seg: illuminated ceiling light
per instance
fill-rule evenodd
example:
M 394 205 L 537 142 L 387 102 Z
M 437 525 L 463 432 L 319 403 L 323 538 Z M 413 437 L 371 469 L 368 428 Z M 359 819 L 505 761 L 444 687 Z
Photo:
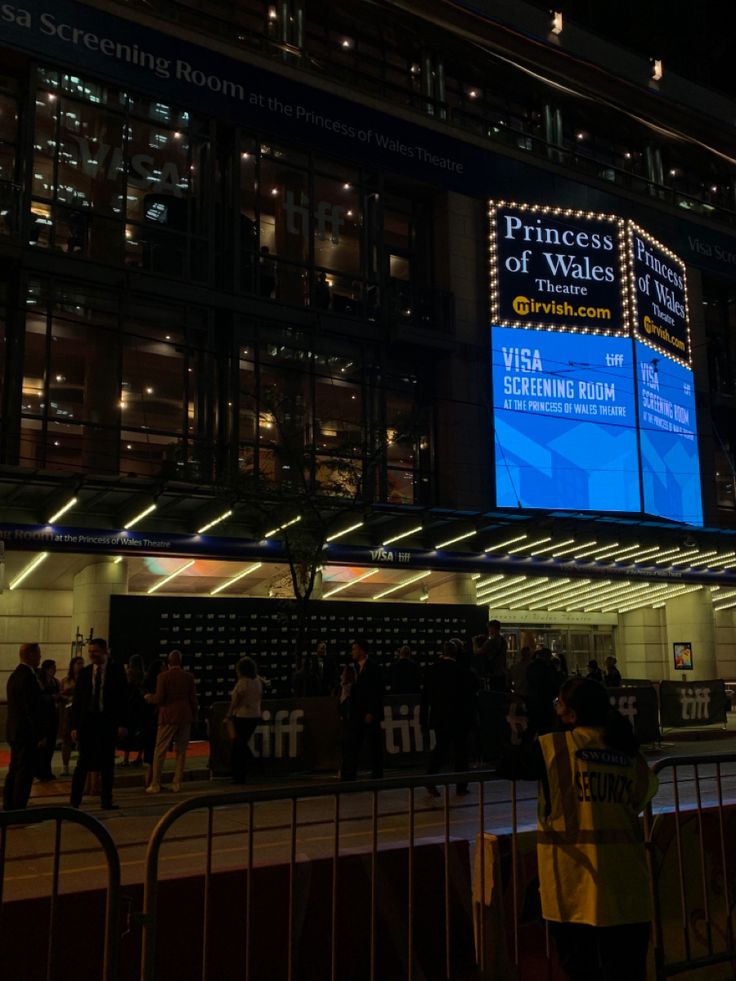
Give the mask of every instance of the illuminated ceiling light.
M 502 582 L 497 582 L 493 583 L 493 580 L 486 581 L 482 584 L 476 584 L 476 589 L 477 593 L 486 592 L 490 589 L 494 591 L 507 588 L 511 585 L 521 582 L 527 581 L 529 577 L 525 575 L 518 575 L 514 577 L 506 579 L 502 574 L 493 578 L 497 580 L 505 580 Z
M 113 564 L 120 564 L 123 560 L 124 557 L 121 555 L 119 556 L 118 556 L 113 560 Z
M 591 545 L 597 545 L 597 542 L 591 541 L 592 542 L 585 543 L 581 545 L 579 544 L 574 544 L 569 547 L 553 553 L 553 558 L 557 558 L 560 556 L 568 554 L 580 548 L 585 548 Z
M 502 596 L 507 599 L 517 596 L 524 593 L 528 593 L 529 590 L 539 586 L 539 584 L 545 585 L 549 583 L 549 579 L 545 578 L 541 580 L 535 579 L 528 579 L 521 584 L 513 588 L 504 587 L 498 588 L 492 592 L 497 592 L 499 596 Z M 483 598 L 488 598 L 489 594 L 485 594 Z
M 194 565 L 196 560 L 192 559 L 164 578 L 155 584 L 147 590 L 147 594 L 151 594 L 181 574 L 193 565 Z
M 687 552 L 685 552 L 673 559 L 670 564 L 674 566 L 682 564 L 688 559 L 701 554 L 699 548 L 694 548 Z
M 528 576 L 518 576 L 510 579 L 503 583 L 484 590 L 478 591 L 476 595 L 478 599 L 507 594 L 510 588 L 516 584 L 522 582 L 527 582 Z
M 477 534 L 477 530 L 473 530 L 437 544 L 433 547 L 437 550 L 444 548 L 448 546 L 469 538 Z
M 563 13 L 560 11 L 552 11 L 551 13 L 550 32 L 556 35 L 560 35 L 563 30 L 564 22 Z
M 472 581 L 475 581 L 481 578 L 481 574 L 479 573 L 474 573 L 470 577 Z
M 224 521 L 232 515 L 233 511 L 229 509 L 218 516 L 197 530 L 198 535 L 204 534 L 207 531 L 218 524 Z
M 214 596 L 263 566 L 261 562 L 257 562 L 248 567 L 244 570 L 219 585 L 212 590 L 209 595 Z
M 373 569 L 333 589 L 328 592 L 323 594 L 323 598 L 326 599 L 372 576 L 378 573 L 381 570 Z
M 518 553 L 528 548 L 532 548 L 538 545 L 543 544 L 546 542 L 551 541 L 551 536 L 546 536 L 546 537 L 538 539 L 534 541 L 518 545 L 511 549 L 508 549 L 508 554 L 510 555 Z
M 718 550 L 712 550 L 705 552 L 701 552 L 700 556 L 697 560 L 690 563 L 690 568 L 696 568 L 702 566 L 708 566 L 713 557 L 719 555 Z
M 360 529 L 364 524 L 364 520 L 362 520 L 341 530 L 330 536 L 326 537 L 325 542 L 329 543 L 343 537 L 351 532 Z
M 70 510 L 77 504 L 78 498 L 74 496 L 69 499 L 52 515 L 49 518 L 47 524 L 53 525 L 56 521 Z
M 664 585 L 653 590 L 645 591 L 645 596 L 640 589 L 641 603 L 638 598 L 630 594 L 628 598 L 621 597 L 615 605 L 606 604 L 602 609 L 603 612 L 626 612 L 625 608 L 637 608 L 649 606 L 659 608 L 665 605 L 667 600 L 683 594 L 699 590 L 703 586 L 693 586 L 689 587 L 684 585 L 674 588 Z M 625 603 L 620 603 L 623 598 Z
M 633 555 L 629 556 L 629 561 L 634 562 L 639 562 L 640 559 L 646 556 L 650 556 L 654 553 L 658 553 L 661 546 L 654 546 L 642 550 L 638 552 Z
M 640 547 L 639 543 L 634 545 L 620 548 L 616 548 L 612 546 L 596 554 L 596 559 L 601 560 L 627 554 L 632 552 L 636 552 Z
M 663 63 L 661 59 L 655 58 L 650 58 L 650 76 L 652 80 L 657 81 L 661 80 L 663 76 Z
M 478 89 L 474 88 L 470 88 L 467 93 L 470 99 L 475 99 L 479 97 L 480 93 Z
M 340 42 L 341 47 L 346 50 L 350 50 L 354 47 L 354 43 L 353 39 L 348 37 L 344 37 Z
M 412 584 L 431 575 L 431 570 L 427 570 L 396 585 L 373 596 L 372 599 L 375 600 L 380 599 L 394 592 Z
M 716 606 L 714 604 L 714 609 L 717 613 L 722 610 L 726 610 L 731 609 L 736 606 L 736 598 L 733 601 Z
M 141 521 L 147 516 L 157 509 L 157 502 L 152 502 L 152 503 L 129 520 L 123 527 L 124 530 L 128 530 Z
M 275 6 L 270 6 L 268 9 L 268 16 L 269 20 L 275 20 L 278 18 L 278 14 L 277 10 Z
M 268 532 L 263 536 L 263 540 L 267 539 L 272 536 L 281 531 L 295 524 L 300 521 L 302 516 L 300 515 L 292 519 L 273 529 Z
M 707 563 L 709 568 L 719 568 L 717 567 L 732 565 L 736 559 L 733 553 L 730 555 L 726 555 Z
M 49 553 L 44 552 L 38 554 L 10 583 L 8 587 L 10 590 L 14 590 L 48 557 Z
M 485 554 L 502 549 L 509 545 L 522 541 L 528 538 L 528 535 L 524 534 L 496 544 L 489 547 L 484 550 Z
M 541 549 L 535 550 L 530 553 L 533 556 L 537 556 L 549 552 L 553 552 L 559 546 L 565 546 L 575 542 L 574 537 L 561 542 L 548 545 Z
M 476 589 L 480 589 L 490 584 L 498 581 L 504 579 L 504 575 L 500 573 L 486 578 L 481 581 L 476 581 Z M 479 578 L 481 574 L 476 574 L 476 577 Z
M 682 550 L 678 547 L 660 553 L 654 563 L 656 565 L 663 564 L 671 564 L 675 560 L 670 557 L 674 555 L 678 555 Z
M 592 581 L 588 579 L 578 580 L 572 580 L 566 579 L 559 582 L 572 583 L 562 588 L 552 588 L 547 591 L 550 595 L 543 594 L 534 597 L 535 604 L 553 603 L 559 603 L 571 594 L 580 594 L 581 587 L 583 587 Z
M 382 547 L 389 545 L 422 531 L 422 524 L 411 528 L 382 542 Z
M 532 599 L 536 602 L 541 596 L 558 591 L 563 591 L 562 588 L 571 582 L 570 578 L 566 577 L 559 579 L 548 579 L 538 580 L 536 585 L 530 581 L 527 591 L 516 600 L 518 601 L 527 601 Z
M 592 543 L 592 548 L 587 545 L 583 546 L 583 550 L 574 554 L 573 558 L 577 560 L 582 558 L 587 557 L 595 553 L 600 547 L 598 542 Z M 608 547 L 614 547 L 609 545 Z M 614 543 L 615 545 L 619 543 Z

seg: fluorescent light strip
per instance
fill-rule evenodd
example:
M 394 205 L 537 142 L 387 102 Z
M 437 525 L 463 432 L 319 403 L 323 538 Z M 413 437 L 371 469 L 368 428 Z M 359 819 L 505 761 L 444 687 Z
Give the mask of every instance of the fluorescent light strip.
M 569 579 L 561 580 L 551 580 L 548 578 L 542 579 L 530 580 L 527 584 L 514 592 L 520 594 L 515 597 L 514 603 L 527 602 L 555 588 L 558 582 L 569 582 Z
M 718 606 L 714 606 L 714 612 L 718 612 L 722 610 L 727 610 L 736 607 L 736 599 L 731 602 L 727 603 Z
M 267 539 L 273 535 L 295 524 L 300 521 L 302 516 L 300 515 L 288 521 L 266 533 L 263 537 L 263 540 Z
M 349 526 L 330 536 L 326 537 L 325 542 L 329 543 L 338 539 L 360 528 L 364 525 L 364 519 L 354 524 Z
M 390 538 L 381 543 L 383 547 L 387 546 L 410 536 L 418 532 L 422 531 L 422 525 L 419 525 Z
M 538 602 L 542 596 L 553 593 L 557 594 L 564 592 L 564 588 L 571 580 L 567 578 L 554 580 L 536 589 L 532 588 L 527 594 L 518 598 L 515 603 L 526 603 L 531 601 Z
M 467 539 L 477 534 L 478 530 L 473 530 L 464 534 L 439 543 L 433 547 L 438 550 L 448 546 Z
M 474 573 L 470 577 L 472 581 L 475 581 L 481 578 L 481 574 L 479 573 Z
M 660 599 L 667 591 L 668 587 L 664 585 L 658 588 L 649 588 L 649 584 L 644 583 L 630 588 L 618 594 L 608 597 L 603 603 L 599 603 L 598 606 L 602 612 L 610 608 L 614 609 L 620 606 L 622 602 L 627 603 L 635 597 L 646 596 L 649 602 Z
M 585 595 L 578 598 L 564 607 L 566 610 L 595 608 L 631 586 L 630 580 L 622 583 L 615 583 L 604 588 L 596 592 L 589 592 Z
M 128 530 L 138 523 L 151 513 L 157 509 L 157 504 L 154 502 L 147 507 L 135 516 L 123 526 L 124 530 Z
M 223 582 L 212 590 L 209 595 L 212 596 L 217 594 L 263 566 L 261 562 L 253 564 L 235 576 Z
M 44 552 L 38 554 L 10 583 L 8 587 L 11 590 L 15 589 L 48 557 L 49 553 L 48 552 Z
M 621 556 L 639 550 L 640 544 L 635 545 L 611 550 L 612 549 L 605 550 L 596 556 L 597 560 L 601 560 L 613 558 L 616 556 Z
M 541 605 L 553 603 L 559 603 L 562 598 L 568 598 L 572 594 L 579 593 L 581 586 L 588 584 L 591 580 L 572 580 L 570 585 L 554 593 L 542 600 Z M 540 598 L 537 598 L 537 602 L 540 602 Z
M 591 556 L 595 557 L 596 553 L 601 550 L 601 547 L 596 543 L 595 547 L 591 548 L 587 548 L 583 551 L 574 554 L 574 559 L 586 558 Z M 619 543 L 614 543 L 606 546 L 602 549 L 604 552 L 608 549 L 616 547 Z
M 477 596 L 480 597 L 480 594 L 487 596 L 491 594 L 501 593 L 508 590 L 509 587 L 517 583 L 528 580 L 528 576 L 516 576 L 518 577 L 513 577 L 500 584 L 495 585 L 489 589 L 485 589 L 481 591 L 477 591 Z
M 645 556 L 650 555 L 650 556 L 654 553 L 659 553 L 661 546 L 654 546 L 642 550 L 629 557 L 629 561 L 635 562 L 639 562 L 639 560 Z
M 147 594 L 151 594 L 181 574 L 193 565 L 194 565 L 195 560 L 190 560 L 182 566 L 147 590 Z
M 654 564 L 658 565 L 663 563 L 666 557 L 674 556 L 679 554 L 682 550 L 678 547 L 679 548 L 670 549 L 664 552 L 661 552 L 657 559 L 655 560 Z M 675 560 L 671 558 L 667 558 L 667 561 L 670 565 Z
M 530 542 L 517 546 L 512 549 L 509 549 L 507 554 L 512 555 L 522 551 L 528 548 L 532 548 L 537 545 L 542 544 L 551 540 L 551 536 L 546 536 L 546 537 Z
M 571 552 L 575 552 L 576 549 L 581 548 L 586 548 L 589 546 L 597 546 L 597 542 L 591 541 L 592 542 L 583 543 L 582 545 L 576 544 L 570 547 L 560 551 L 554 553 L 553 557 L 557 558 L 562 555 L 568 554 Z
M 559 579 L 536 589 L 531 589 L 526 593 L 521 596 L 516 596 L 511 604 L 515 609 L 524 606 L 543 604 L 549 599 L 551 595 L 558 595 L 565 591 L 562 587 L 571 581 L 568 579 Z
M 736 598 L 736 590 L 723 590 L 719 587 L 711 587 L 711 592 L 713 593 L 718 592 L 718 595 L 712 597 L 714 603 L 727 599 Z
M 118 564 L 122 562 L 124 557 L 121 555 L 119 556 L 118 556 L 113 560 L 113 564 Z
M 372 599 L 375 600 L 382 598 L 394 592 L 412 584 L 430 575 L 432 570 L 428 570 L 419 574 L 380 593 L 373 596 Z
M 536 585 L 542 584 L 547 585 L 550 581 L 547 579 L 541 580 L 536 579 L 532 580 L 531 579 L 521 585 L 519 585 L 512 589 L 506 589 L 496 590 L 505 600 L 527 592 Z M 487 598 L 488 593 L 483 598 Z
M 570 601 L 568 597 L 561 602 L 556 601 L 547 605 L 547 610 L 551 611 L 558 610 L 570 610 L 586 602 L 590 598 L 594 597 L 596 593 L 605 589 L 610 585 L 611 580 L 605 580 L 588 586 L 584 588 L 578 593 L 572 606 L 567 605 Z
M 57 520 L 71 509 L 77 502 L 78 498 L 75 496 L 70 499 L 49 518 L 47 524 L 53 525 Z
M 476 589 L 481 589 L 488 585 L 498 581 L 504 579 L 504 574 L 499 573 L 484 579 L 480 582 L 476 581 Z
M 563 546 L 571 544 L 575 541 L 572 537 L 570 539 L 550 545 L 548 545 L 541 549 L 529 553 L 533 556 L 535 556 L 554 551 L 558 546 Z
M 707 552 L 701 552 L 700 558 L 696 561 L 689 564 L 691 568 L 696 568 L 700 566 L 709 566 L 711 559 L 715 556 L 719 556 L 718 550 L 712 550 Z
M 698 586 L 688 587 L 684 585 L 676 589 L 667 589 L 666 587 L 647 594 L 646 599 L 642 596 L 643 602 L 638 602 L 639 597 L 636 597 L 637 601 L 632 608 L 649 606 L 658 608 L 665 605 L 666 600 L 677 597 L 677 596 L 702 589 L 702 586 Z M 600 612 L 614 612 L 617 608 L 621 612 L 621 604 L 619 603 L 611 607 L 608 603 Z M 630 597 L 624 601 L 626 606 L 631 606 L 631 600 L 635 597 Z
M 515 537 L 489 547 L 483 551 L 486 553 L 497 551 L 517 542 L 522 541 L 528 538 L 528 535 L 525 534 Z
M 684 562 L 686 563 L 688 559 L 701 554 L 699 547 L 683 553 L 677 557 L 670 563 L 673 567 L 681 564 Z
M 323 594 L 323 599 L 328 598 L 348 588 L 353 585 L 362 581 L 378 573 L 379 569 L 374 569 L 357 577 Z
M 732 556 L 722 558 L 708 563 L 708 568 L 712 568 L 727 567 L 731 565 L 736 564 L 736 558 Z
M 233 514 L 232 509 L 226 511 L 202 527 L 197 530 L 197 534 L 199 535 L 203 534 L 210 529 L 225 520 Z

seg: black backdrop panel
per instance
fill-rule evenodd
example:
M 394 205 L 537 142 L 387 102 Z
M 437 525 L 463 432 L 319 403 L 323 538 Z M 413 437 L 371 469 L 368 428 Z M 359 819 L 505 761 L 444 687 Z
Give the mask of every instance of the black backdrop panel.
M 270 682 L 270 695 L 288 697 L 291 693 L 291 678 L 296 666 L 300 615 L 294 602 L 270 599 L 124 596 L 111 596 L 110 645 L 115 658 L 126 661 L 134 653 L 141 654 L 147 663 L 177 647 L 183 653 L 186 665 L 196 675 L 200 707 L 206 710 L 212 702 L 227 699 L 235 681 L 235 664 L 246 654 L 255 660 L 260 674 Z M 350 640 L 361 636 L 385 668 L 403 643 L 409 644 L 422 667 L 435 656 L 444 641 L 457 636 L 467 642 L 472 635 L 486 632 L 487 608 L 470 605 L 406 604 L 371 602 L 336 602 L 313 600 L 302 614 L 302 651 L 314 652 L 319 641 L 327 643 L 328 655 L 341 665 L 350 661 Z

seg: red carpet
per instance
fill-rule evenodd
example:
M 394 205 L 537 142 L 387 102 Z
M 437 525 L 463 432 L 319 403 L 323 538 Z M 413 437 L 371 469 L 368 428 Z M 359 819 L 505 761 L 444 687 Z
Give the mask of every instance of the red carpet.
M 196 741 L 189 744 L 187 752 L 187 758 L 192 759 L 207 758 L 209 755 L 209 743 L 206 741 Z M 0 769 L 9 767 L 10 751 L 5 748 L 0 748 Z M 118 763 L 122 757 L 122 753 L 118 753 Z

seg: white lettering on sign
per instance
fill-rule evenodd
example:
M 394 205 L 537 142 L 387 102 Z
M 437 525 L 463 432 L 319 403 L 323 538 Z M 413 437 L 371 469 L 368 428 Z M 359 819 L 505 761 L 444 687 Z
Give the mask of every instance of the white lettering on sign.
M 709 707 L 711 696 L 711 691 L 708 687 L 698 688 L 694 687 L 679 690 L 679 696 L 681 707 L 683 720 L 707 720 L 710 716 Z

